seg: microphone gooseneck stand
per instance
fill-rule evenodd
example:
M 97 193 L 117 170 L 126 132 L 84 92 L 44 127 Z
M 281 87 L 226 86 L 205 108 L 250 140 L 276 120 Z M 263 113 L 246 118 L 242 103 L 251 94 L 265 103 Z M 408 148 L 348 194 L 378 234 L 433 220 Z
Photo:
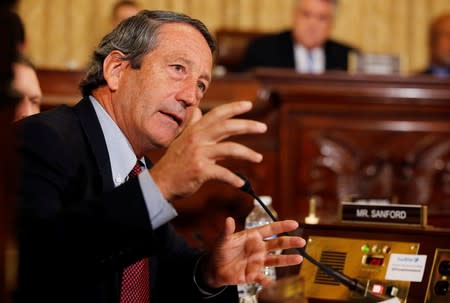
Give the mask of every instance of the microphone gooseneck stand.
M 373 293 L 355 279 L 351 278 L 327 265 L 320 262 L 316 260 L 307 253 L 304 248 L 296 248 L 299 254 L 305 259 L 316 266 L 321 270 L 331 277 L 336 281 L 346 286 L 349 290 L 358 292 L 363 295 L 367 295 L 367 298 L 375 302 L 383 301 L 391 298 L 386 296 L 375 294 Z M 251 184 L 245 175 L 238 172 L 234 172 L 246 183 L 239 189 L 242 191 L 250 195 L 255 199 L 256 199 L 261 206 L 274 222 L 278 221 L 272 213 L 264 203 L 260 199 L 253 189 Z M 287 232 L 281 235 L 288 236 Z

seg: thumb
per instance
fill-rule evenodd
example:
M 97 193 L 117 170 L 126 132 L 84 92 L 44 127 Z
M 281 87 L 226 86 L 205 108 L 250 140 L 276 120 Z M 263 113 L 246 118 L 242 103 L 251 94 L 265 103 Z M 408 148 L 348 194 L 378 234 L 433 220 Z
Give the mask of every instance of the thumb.
M 189 120 L 187 126 L 190 126 L 194 124 L 200 120 L 202 118 L 202 114 L 201 110 L 197 107 L 196 106 L 193 110 L 193 112 L 190 119 Z
M 225 221 L 225 225 L 223 233 L 223 237 L 225 237 L 225 238 L 232 235 L 234 233 L 235 229 L 235 222 L 233 218 L 231 217 L 227 217 Z

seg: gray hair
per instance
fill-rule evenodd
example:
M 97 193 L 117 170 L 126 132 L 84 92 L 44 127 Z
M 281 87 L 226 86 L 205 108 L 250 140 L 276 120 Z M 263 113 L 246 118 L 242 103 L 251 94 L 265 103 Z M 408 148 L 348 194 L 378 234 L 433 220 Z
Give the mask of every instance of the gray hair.
M 132 68 L 139 69 L 141 65 L 143 57 L 152 51 L 157 47 L 159 30 L 162 25 L 170 23 L 181 23 L 190 25 L 199 31 L 205 39 L 213 55 L 216 48 L 215 41 L 205 25 L 200 21 L 183 14 L 166 11 L 155 11 L 143 10 L 138 14 L 127 19 L 122 22 L 111 32 L 102 39 L 95 50 L 89 67 L 84 79 L 80 82 L 80 90 L 83 96 L 87 96 L 91 94 L 93 90 L 106 84 L 106 81 L 103 74 L 103 63 L 105 59 L 112 51 L 117 50 L 125 54 L 124 60 L 129 61 Z
M 323 0 L 321 1 L 327 2 L 333 5 L 334 7 L 334 14 L 336 15 L 339 3 L 339 0 Z M 295 5 L 293 6 L 297 7 L 299 6 L 302 0 L 298 0 L 294 2 Z

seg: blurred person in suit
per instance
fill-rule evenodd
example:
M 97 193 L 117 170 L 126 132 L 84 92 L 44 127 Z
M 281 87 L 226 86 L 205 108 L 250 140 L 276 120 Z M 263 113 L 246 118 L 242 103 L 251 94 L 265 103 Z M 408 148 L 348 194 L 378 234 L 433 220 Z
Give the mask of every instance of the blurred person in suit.
M 13 73 L 14 75 L 12 85 L 13 89 L 18 93 L 20 100 L 16 106 L 14 120 L 18 120 L 23 118 L 40 112 L 40 108 L 42 96 L 42 93 L 35 68 L 31 61 L 22 55 L 19 55 L 18 59 L 13 64 Z
M 15 149 L 14 130 L 11 122 L 14 117 L 15 106 L 19 100 L 17 96 L 11 88 L 13 79 L 13 69 L 12 65 L 19 54 L 17 43 L 17 37 L 16 33 L 22 31 L 20 20 L 13 9 L 17 1 L 11 0 L 5 0 L 0 2 L 0 40 L 3 44 L 0 48 L 0 137 L 2 141 L 2 156 L 0 160 L 0 258 L 0 302 L 8 303 L 12 302 L 12 297 L 13 285 L 16 285 L 16 264 L 13 252 L 16 252 L 15 239 L 15 231 L 14 227 L 16 192 L 16 176 L 18 164 Z
M 136 15 L 140 10 L 140 6 L 136 1 L 130 0 L 120 0 L 114 4 L 111 15 L 111 22 L 112 28 L 116 27 L 120 22 L 129 17 Z
M 298 255 L 271 255 L 271 251 L 305 246 L 305 241 L 299 237 L 282 236 L 274 239 L 264 240 L 272 235 L 295 230 L 298 222 L 287 220 L 236 232 L 234 218 L 225 218 L 223 230 L 210 250 L 203 252 L 193 249 L 175 231 L 170 221 L 178 214 L 170 202 L 194 193 L 208 180 L 219 180 L 239 189 L 245 182 L 218 161 L 230 158 L 258 163 L 262 160 L 262 155 L 247 147 L 227 140 L 232 135 L 265 133 L 267 126 L 260 122 L 234 117 L 251 110 L 251 102 L 232 102 L 217 107 L 202 116 L 198 105 L 210 84 L 215 46 L 212 36 L 201 21 L 174 12 L 145 10 L 121 23 L 103 38 L 96 49 L 85 78 L 80 86 L 84 98 L 73 107 L 62 106 L 18 121 L 20 136 L 19 153 L 23 160 L 22 180 L 20 186 L 18 211 L 20 255 L 17 302 L 81 302 L 85 303 L 172 302 L 238 302 L 236 284 L 255 282 L 266 285 L 272 281 L 262 273 L 263 266 L 281 266 L 299 264 L 303 258 Z M 144 156 L 161 148 L 167 148 L 159 161 L 154 164 Z
M 1 64 L 0 69 L 0 90 L 3 102 L 7 99 L 16 99 L 17 95 L 11 96 L 11 88 L 13 77 L 13 68 L 12 63 L 17 61 L 25 46 L 25 31 L 23 23 L 19 15 L 15 12 L 13 10 L 15 3 L 14 1 L 3 1 L 5 2 L 0 4 L 0 32 L 3 45 L 0 49 Z
M 446 77 L 450 76 L 450 13 L 448 12 L 435 18 L 430 25 L 429 40 L 430 65 L 421 73 L 440 77 Z
M 292 29 L 278 33 L 265 36 L 256 39 L 250 43 L 245 54 L 242 67 L 243 71 L 256 67 L 268 67 L 295 68 L 296 71 L 304 73 L 321 73 L 328 70 L 347 70 L 348 66 L 348 56 L 350 52 L 354 50 L 352 47 L 329 39 L 338 7 L 338 0 L 296 0 L 293 12 L 293 18 Z
M 29 59 L 24 54 L 26 46 L 25 27 L 19 15 L 15 12 L 11 10 L 10 16 L 12 40 L 16 50 L 16 55 L 12 62 L 12 70 L 13 78 L 11 84 L 12 92 L 18 101 L 16 102 L 14 118 L 15 121 L 30 115 L 32 115 L 40 112 L 40 107 L 42 96 L 42 94 L 35 67 Z

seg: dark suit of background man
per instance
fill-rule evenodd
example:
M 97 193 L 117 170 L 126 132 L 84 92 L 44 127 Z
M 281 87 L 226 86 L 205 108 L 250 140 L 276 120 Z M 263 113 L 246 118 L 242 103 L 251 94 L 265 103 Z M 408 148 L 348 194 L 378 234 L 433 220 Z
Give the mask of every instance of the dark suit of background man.
M 450 12 L 441 15 L 435 18 L 432 22 L 430 27 L 429 40 L 430 64 L 423 73 L 432 75 L 440 77 L 450 77 Z
M 347 70 L 349 52 L 354 50 L 348 46 L 329 39 L 337 8 L 337 0 L 297 0 L 293 12 L 293 23 L 292 30 L 261 37 L 250 43 L 245 55 L 242 69 L 247 70 L 256 67 L 270 67 L 295 68 L 298 72 L 309 73 L 320 73 L 326 70 Z
M 222 141 L 232 135 L 264 133 L 266 125 L 255 121 L 232 118 L 251 109 L 251 102 L 236 102 L 217 107 L 202 117 L 198 105 L 210 83 L 213 63 L 214 42 L 204 24 L 181 14 L 159 11 L 144 11 L 124 21 L 101 41 L 94 53 L 93 60 L 81 87 L 84 98 L 74 107 L 64 106 L 23 119 L 19 124 L 22 140 L 20 153 L 23 158 L 23 175 L 19 204 L 19 232 L 20 256 L 17 302 L 145 302 L 149 290 L 151 302 L 238 302 L 236 288 L 226 286 L 255 281 L 265 285 L 271 281 L 262 273 L 263 266 L 299 264 L 302 259 L 299 255 L 281 256 L 268 255 L 269 251 L 304 245 L 304 240 L 298 237 L 282 237 L 277 240 L 264 241 L 270 235 L 293 230 L 299 225 L 294 221 L 285 221 L 235 233 L 235 221 L 231 218 L 226 219 L 223 232 L 209 252 L 203 254 L 191 248 L 175 232 L 169 221 L 178 214 L 169 202 L 193 193 L 206 181 L 216 179 L 240 188 L 244 182 L 232 172 L 215 162 L 219 159 L 234 158 L 255 162 L 263 160 L 260 154 L 240 144 Z M 144 155 L 160 147 L 168 147 L 162 158 L 152 166 Z M 127 177 L 134 166 L 139 176 Z M 126 295 L 132 297 L 127 301 L 121 298 Z

